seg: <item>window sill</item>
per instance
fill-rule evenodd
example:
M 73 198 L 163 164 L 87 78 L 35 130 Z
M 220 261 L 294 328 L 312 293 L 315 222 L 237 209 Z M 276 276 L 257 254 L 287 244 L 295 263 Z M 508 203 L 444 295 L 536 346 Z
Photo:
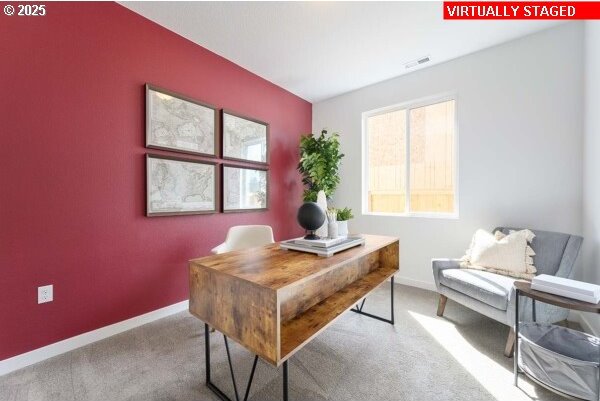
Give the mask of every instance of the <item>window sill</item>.
M 460 219 L 458 213 L 400 213 L 378 212 L 363 212 L 362 215 L 365 216 L 375 216 L 390 217 L 413 218 L 441 219 L 454 220 Z

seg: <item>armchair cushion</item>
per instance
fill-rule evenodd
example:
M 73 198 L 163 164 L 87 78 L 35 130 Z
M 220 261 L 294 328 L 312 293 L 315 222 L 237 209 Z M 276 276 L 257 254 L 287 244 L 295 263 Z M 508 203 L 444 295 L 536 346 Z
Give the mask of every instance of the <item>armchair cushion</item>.
M 459 259 L 447 259 L 437 258 L 432 260 L 432 267 L 435 285 L 439 292 L 440 286 L 440 278 L 442 270 L 451 269 L 456 269 L 460 268 L 461 260 Z
M 447 269 L 439 271 L 439 282 L 443 285 L 477 300 L 500 310 L 506 310 L 508 305 L 509 296 L 515 279 L 510 277 L 489 272 L 464 268 L 460 269 Z

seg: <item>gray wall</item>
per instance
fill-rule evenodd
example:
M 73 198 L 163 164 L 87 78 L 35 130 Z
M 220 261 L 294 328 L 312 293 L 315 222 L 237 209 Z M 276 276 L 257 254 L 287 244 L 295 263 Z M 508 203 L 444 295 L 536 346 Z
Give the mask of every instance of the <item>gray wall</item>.
M 600 284 L 600 186 L 600 21 L 587 21 L 585 27 L 585 112 L 584 147 L 583 214 L 583 229 L 585 238 L 583 248 L 583 266 L 580 278 L 586 281 Z M 597 316 L 585 315 L 585 318 L 596 333 L 600 333 L 600 320 Z
M 341 168 L 342 182 L 334 197 L 336 205 L 353 207 L 356 217 L 349 225 L 353 232 L 386 234 L 401 237 L 401 264 L 398 278 L 401 282 L 425 288 L 433 288 L 430 261 L 432 257 L 461 257 L 469 244 L 471 236 L 477 228 L 492 228 L 498 225 L 509 225 L 575 233 L 581 233 L 582 223 L 583 58 L 583 23 L 568 23 L 545 31 L 333 98 L 313 105 L 313 131 L 318 132 L 324 127 L 341 133 L 342 150 L 346 155 Z M 445 92 L 456 92 L 459 123 L 459 190 L 460 218 L 455 220 L 409 217 L 361 216 L 361 112 Z M 597 222 L 600 227 L 600 213 Z

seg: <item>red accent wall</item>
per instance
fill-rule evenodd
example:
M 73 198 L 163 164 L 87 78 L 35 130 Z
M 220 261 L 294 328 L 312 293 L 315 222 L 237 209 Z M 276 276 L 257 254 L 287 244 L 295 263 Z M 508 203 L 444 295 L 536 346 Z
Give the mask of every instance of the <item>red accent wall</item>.
M 114 3 L 47 3 L 45 17 L 0 17 L 0 360 L 187 299 L 188 291 L 187 260 L 201 256 L 223 240 L 229 227 L 240 224 L 270 224 L 278 240 L 300 234 L 294 217 L 301 200 L 301 183 L 296 169 L 299 136 L 311 130 L 311 104 L 215 54 Z M 270 210 L 265 212 L 145 218 L 144 84 L 148 82 L 271 123 Z M 37 305 L 37 286 L 54 283 L 54 303 Z M 173 155 L 177 153 L 153 151 Z

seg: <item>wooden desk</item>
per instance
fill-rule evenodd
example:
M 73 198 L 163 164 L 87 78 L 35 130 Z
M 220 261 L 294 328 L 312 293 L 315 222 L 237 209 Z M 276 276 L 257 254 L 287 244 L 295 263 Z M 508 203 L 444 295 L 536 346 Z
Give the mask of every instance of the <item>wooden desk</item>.
M 284 400 L 287 396 L 287 360 L 313 338 L 377 287 L 397 272 L 399 267 L 399 242 L 397 238 L 369 235 L 365 235 L 365 245 L 347 250 L 328 258 L 300 252 L 281 250 L 278 243 L 256 248 L 238 251 L 191 260 L 189 265 L 190 283 L 190 313 L 224 334 L 225 341 L 230 337 L 256 355 L 255 362 L 258 357 L 275 366 L 284 365 Z M 208 333 L 206 338 L 207 366 L 207 383 L 222 399 L 225 394 L 218 394 L 210 383 L 209 340 Z M 365 314 L 360 306 L 356 312 Z

